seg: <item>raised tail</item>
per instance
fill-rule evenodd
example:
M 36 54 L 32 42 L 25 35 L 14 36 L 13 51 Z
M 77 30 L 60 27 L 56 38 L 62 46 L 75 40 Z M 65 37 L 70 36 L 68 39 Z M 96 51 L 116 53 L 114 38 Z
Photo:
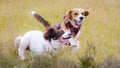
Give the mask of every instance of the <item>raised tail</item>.
M 46 21 L 46 20 L 41 17 L 43 16 L 41 16 L 37 13 L 33 11 L 30 13 L 43 25 L 46 29 L 50 27 L 50 23 L 49 25 L 48 21 Z
M 22 37 L 23 36 L 19 36 L 17 37 L 16 37 L 14 41 L 15 45 L 16 48 L 17 46 L 17 49 L 20 45 L 20 41 Z

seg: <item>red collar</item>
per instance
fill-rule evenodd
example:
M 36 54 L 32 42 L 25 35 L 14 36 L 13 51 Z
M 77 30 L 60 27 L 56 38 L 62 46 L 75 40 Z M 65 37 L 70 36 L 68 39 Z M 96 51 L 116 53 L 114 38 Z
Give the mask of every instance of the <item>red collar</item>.
M 73 27 L 71 23 L 70 22 L 69 20 L 67 24 L 64 25 L 68 28 L 66 29 L 70 29 L 71 32 L 74 37 L 76 36 L 79 31 L 81 27 L 81 26 L 78 28 Z

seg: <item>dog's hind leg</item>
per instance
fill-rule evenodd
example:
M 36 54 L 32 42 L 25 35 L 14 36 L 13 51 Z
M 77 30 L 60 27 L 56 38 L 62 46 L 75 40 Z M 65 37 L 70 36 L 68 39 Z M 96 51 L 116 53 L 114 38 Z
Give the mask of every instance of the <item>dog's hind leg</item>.
M 25 60 L 25 58 L 24 53 L 26 49 L 29 45 L 27 44 L 29 43 L 27 39 L 22 39 L 20 43 L 20 45 L 18 49 L 18 54 L 21 60 Z

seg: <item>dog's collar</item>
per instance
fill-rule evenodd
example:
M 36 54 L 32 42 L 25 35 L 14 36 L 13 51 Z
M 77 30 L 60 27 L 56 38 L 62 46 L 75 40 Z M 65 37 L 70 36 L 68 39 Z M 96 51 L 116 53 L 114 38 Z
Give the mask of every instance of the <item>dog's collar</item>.
M 56 25 L 56 28 L 58 29 L 62 28 L 60 26 L 60 23 Z
M 52 26 L 58 29 L 62 28 L 61 27 L 60 25 L 62 24 L 61 23 L 57 24 L 56 24 Z
M 76 36 L 79 31 L 81 27 L 81 26 L 78 28 L 73 27 L 71 23 L 70 22 L 69 20 L 67 24 L 66 22 L 65 26 L 68 28 L 66 29 L 70 29 L 71 32 L 74 37 Z
M 68 23 L 65 24 L 65 25 L 67 28 L 68 29 L 72 27 L 73 27 L 71 23 L 70 22 L 69 20 Z

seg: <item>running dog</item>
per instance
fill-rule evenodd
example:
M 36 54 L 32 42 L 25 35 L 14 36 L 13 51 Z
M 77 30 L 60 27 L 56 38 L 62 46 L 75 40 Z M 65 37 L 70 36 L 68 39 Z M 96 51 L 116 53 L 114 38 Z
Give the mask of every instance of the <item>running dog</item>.
M 15 41 L 15 45 L 18 49 L 18 54 L 21 60 L 25 60 L 25 58 L 24 54 L 26 50 L 30 50 L 30 52 L 38 55 L 51 53 L 55 54 L 56 53 L 63 47 L 65 47 L 62 45 L 67 45 L 71 44 L 72 47 L 73 45 L 73 47 L 77 45 L 75 41 L 71 38 L 70 37 L 69 33 L 71 32 L 66 32 L 63 30 L 57 30 L 56 28 L 50 27 L 49 27 L 44 34 L 43 32 L 36 30 L 30 31 L 25 34 L 26 35 L 16 37 Z
M 79 45 L 80 41 L 79 43 L 80 34 L 80 30 L 83 23 L 82 23 L 86 15 L 87 17 L 89 14 L 89 12 L 87 10 L 79 8 L 75 8 L 73 9 L 69 9 L 71 10 L 67 11 L 63 17 L 63 20 L 58 24 L 53 26 L 56 27 L 58 29 L 64 29 L 66 32 L 67 30 L 71 32 L 70 36 L 71 34 L 71 38 L 73 38 L 77 43 L 77 47 L 74 47 L 74 48 L 73 52 L 79 49 L 81 47 Z M 40 22 L 45 26 L 47 26 L 44 28 L 48 29 L 46 27 L 51 24 L 47 24 L 49 23 L 37 13 L 36 12 L 32 12 L 32 15 Z

